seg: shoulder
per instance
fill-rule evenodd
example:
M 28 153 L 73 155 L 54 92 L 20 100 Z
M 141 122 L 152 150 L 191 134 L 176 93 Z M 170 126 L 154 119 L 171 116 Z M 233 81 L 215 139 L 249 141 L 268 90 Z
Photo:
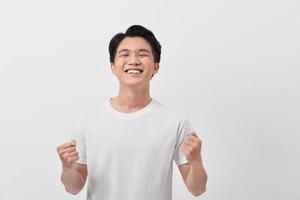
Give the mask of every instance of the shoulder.
M 159 100 L 155 100 L 155 106 L 158 111 L 159 111 L 160 115 L 162 115 L 170 120 L 170 119 L 174 120 L 178 123 L 182 123 L 187 120 L 188 120 L 187 114 L 184 111 L 180 110 L 173 106 L 171 106 Z
M 95 117 L 100 114 L 99 110 L 103 109 L 103 102 L 101 102 L 97 104 L 96 103 L 92 103 L 79 108 L 75 111 L 74 112 L 73 120 L 75 123 L 83 126 L 87 124 L 91 119 L 95 119 Z

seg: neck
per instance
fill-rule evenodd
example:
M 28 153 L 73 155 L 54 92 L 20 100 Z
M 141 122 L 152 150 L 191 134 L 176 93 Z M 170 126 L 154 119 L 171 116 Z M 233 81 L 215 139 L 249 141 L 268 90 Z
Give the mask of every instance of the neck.
M 139 110 L 143 108 L 150 103 L 151 99 L 149 86 L 145 87 L 141 86 L 132 87 L 132 86 L 129 87 L 125 85 L 120 84 L 119 88 L 119 92 L 118 96 L 112 98 L 111 104 L 114 107 L 118 110 L 122 112 L 133 112 Z

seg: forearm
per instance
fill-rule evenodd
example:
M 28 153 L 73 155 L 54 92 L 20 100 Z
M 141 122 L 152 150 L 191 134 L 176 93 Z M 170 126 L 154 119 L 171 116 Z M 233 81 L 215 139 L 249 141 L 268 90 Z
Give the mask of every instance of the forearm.
M 192 194 L 196 196 L 198 196 L 203 193 L 204 193 L 206 189 L 207 175 L 207 174 L 202 163 L 202 160 L 197 161 L 197 162 L 190 164 L 190 169 L 186 182 L 187 187 Z
M 61 176 L 61 180 L 65 187 L 66 191 L 70 193 L 75 195 L 79 193 L 82 189 L 84 187 L 85 181 L 85 180 L 82 175 L 78 172 L 77 172 L 75 168 L 63 168 L 63 170 Z

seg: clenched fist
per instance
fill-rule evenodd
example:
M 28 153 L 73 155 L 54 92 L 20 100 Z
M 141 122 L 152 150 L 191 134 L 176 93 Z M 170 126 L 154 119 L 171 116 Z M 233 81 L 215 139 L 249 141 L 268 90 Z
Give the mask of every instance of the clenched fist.
M 76 149 L 76 141 L 74 140 L 72 140 L 68 142 L 61 145 L 57 147 L 57 151 L 59 155 L 61 160 L 64 167 L 72 167 L 73 163 L 79 159 L 78 151 Z
M 197 162 L 201 160 L 201 149 L 202 143 L 201 139 L 199 139 L 195 132 L 188 134 L 185 138 L 181 148 L 189 163 L 192 164 L 193 162 Z

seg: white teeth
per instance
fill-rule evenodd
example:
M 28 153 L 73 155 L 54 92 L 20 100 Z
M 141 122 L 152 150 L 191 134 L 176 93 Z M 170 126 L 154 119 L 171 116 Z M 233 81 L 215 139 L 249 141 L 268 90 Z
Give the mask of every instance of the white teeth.
M 130 74 L 131 73 L 138 74 L 142 72 L 138 70 L 128 70 L 126 73 Z

